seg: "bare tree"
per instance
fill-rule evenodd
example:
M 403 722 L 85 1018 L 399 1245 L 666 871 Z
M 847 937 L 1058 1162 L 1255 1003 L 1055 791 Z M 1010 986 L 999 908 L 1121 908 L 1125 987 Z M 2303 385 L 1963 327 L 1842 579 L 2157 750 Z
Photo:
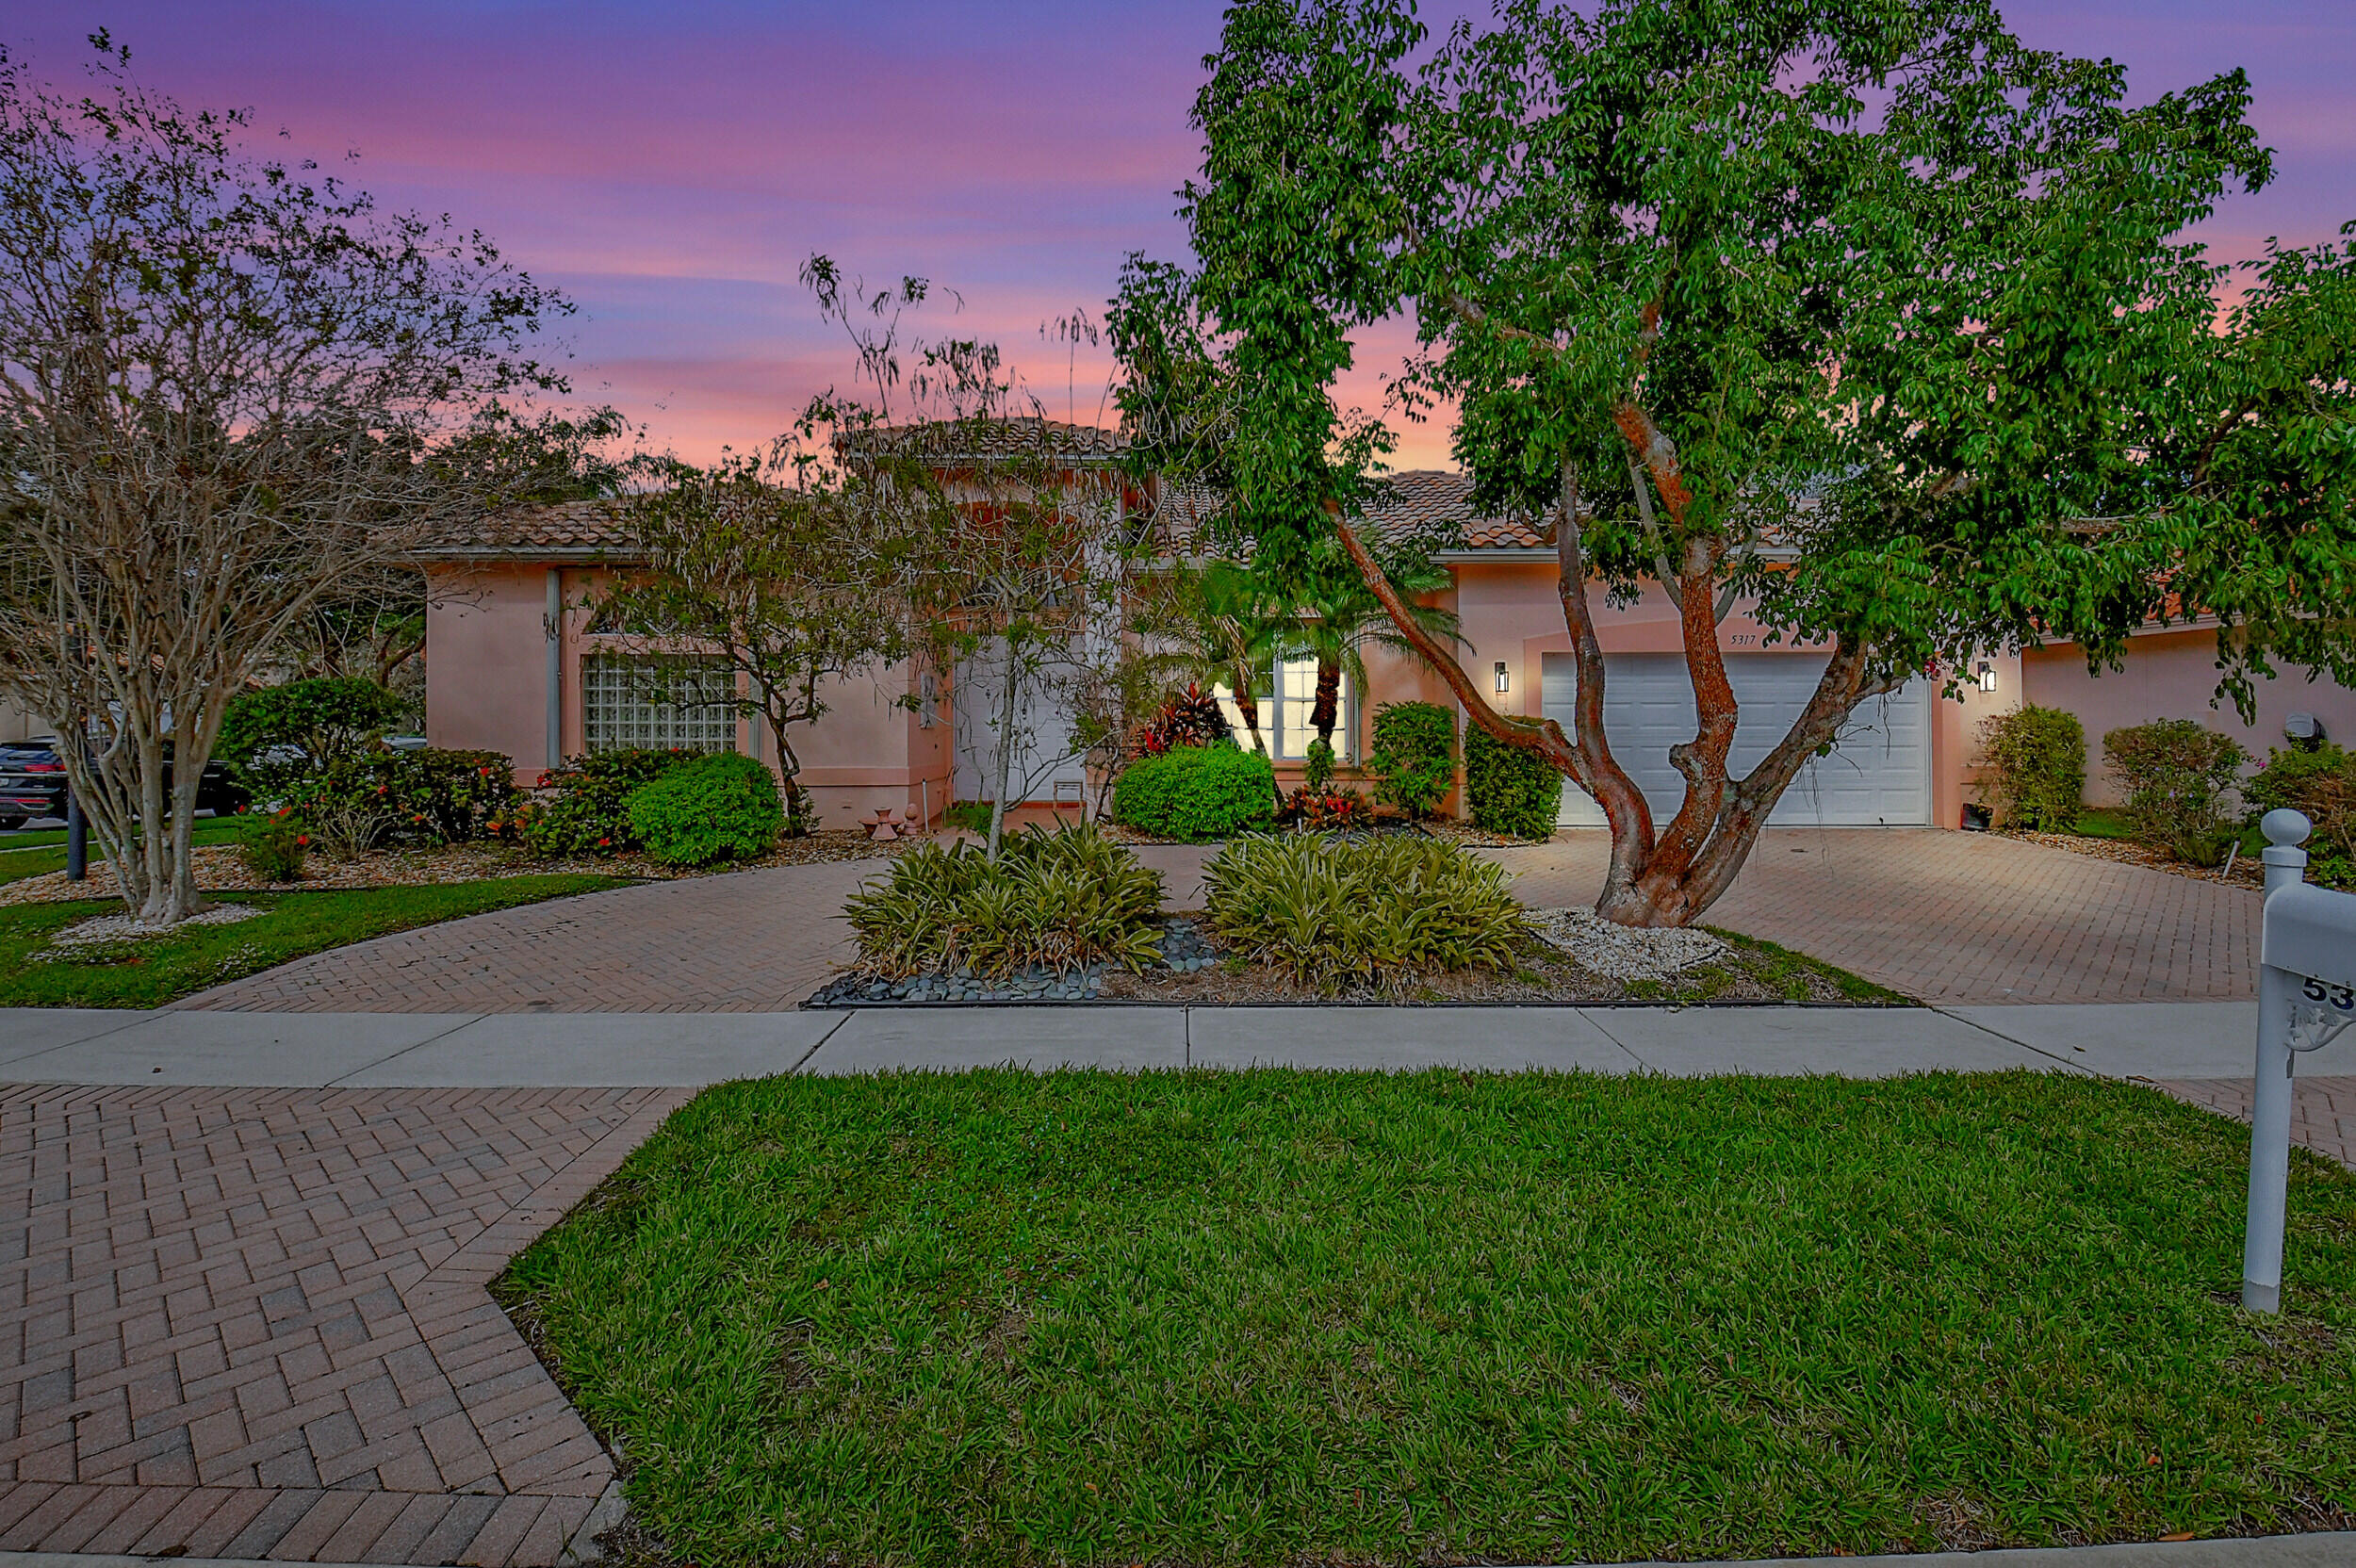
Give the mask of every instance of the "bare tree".
M 825 314 L 850 334 L 866 390 L 862 397 L 814 399 L 802 428 L 831 431 L 844 490 L 859 506 L 893 514 L 892 532 L 906 544 L 892 580 L 929 656 L 941 667 L 959 667 L 990 711 L 967 710 L 993 790 L 988 851 L 997 855 L 1006 813 L 1049 769 L 1100 743 L 1107 697 L 1121 682 L 1122 615 L 1135 556 L 1145 541 L 1136 488 L 1122 468 L 1120 439 L 1109 431 L 1049 419 L 1003 362 L 995 346 L 969 339 L 903 338 L 902 317 L 931 292 L 922 278 L 873 292 L 844 279 L 826 256 L 813 256 L 802 273 Z M 1033 711 L 1060 706 L 1072 720 L 1063 749 L 1039 745 Z
M 793 739 L 794 727 L 814 723 L 827 712 L 826 684 L 907 657 L 914 645 L 901 585 L 913 539 L 901 507 L 880 505 L 859 485 L 845 486 L 793 437 L 784 437 L 762 458 L 729 456 L 708 468 L 663 458 L 641 466 L 650 483 L 630 495 L 624 506 L 645 565 L 604 588 L 597 607 L 599 623 L 652 650 L 685 645 L 720 659 L 747 687 L 737 710 L 765 720 L 777 743 L 789 819 L 798 823 L 810 817 Z
M 0 685 L 57 726 L 71 783 L 108 851 L 123 895 L 143 923 L 172 923 L 201 908 L 187 851 L 197 785 L 227 702 L 335 594 L 362 582 L 440 527 L 511 500 L 508 437 L 521 423 L 495 400 L 561 390 L 562 382 L 526 351 L 543 319 L 571 307 L 504 263 L 483 236 L 412 216 L 387 216 L 336 176 L 245 155 L 246 112 L 190 112 L 139 87 L 102 32 L 89 95 L 68 95 L 0 56 Z M 457 462 L 435 460 L 470 425 L 483 438 Z

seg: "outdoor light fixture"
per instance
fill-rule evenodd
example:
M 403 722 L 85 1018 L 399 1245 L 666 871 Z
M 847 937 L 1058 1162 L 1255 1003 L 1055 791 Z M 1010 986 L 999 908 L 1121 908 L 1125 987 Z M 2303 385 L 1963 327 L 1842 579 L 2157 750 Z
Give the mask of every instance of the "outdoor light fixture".
M 1984 693 L 1994 693 L 1997 689 L 1997 678 L 1992 662 L 1987 660 L 1980 660 L 1976 667 L 1977 686 Z
M 1509 694 L 1510 688 L 1510 676 L 1506 662 L 1500 661 L 1496 662 L 1494 666 L 1495 691 L 1499 694 Z

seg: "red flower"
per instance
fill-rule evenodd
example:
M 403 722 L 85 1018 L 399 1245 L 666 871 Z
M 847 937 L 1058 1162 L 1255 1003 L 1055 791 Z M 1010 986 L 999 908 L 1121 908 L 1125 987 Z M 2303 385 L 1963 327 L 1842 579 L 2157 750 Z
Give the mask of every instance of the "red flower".
M 300 846 L 306 846 L 311 842 L 307 834 L 296 835 L 295 843 Z
M 612 841 L 610 838 L 600 838 L 597 841 L 597 847 L 609 847 Z

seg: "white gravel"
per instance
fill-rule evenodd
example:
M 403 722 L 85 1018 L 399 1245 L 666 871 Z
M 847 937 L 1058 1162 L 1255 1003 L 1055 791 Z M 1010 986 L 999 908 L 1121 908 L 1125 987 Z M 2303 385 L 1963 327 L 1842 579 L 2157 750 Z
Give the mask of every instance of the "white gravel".
M 1679 972 L 1722 957 L 1732 950 L 1726 940 L 1707 931 L 1690 928 L 1642 929 L 1608 922 L 1586 908 L 1541 908 L 1529 911 L 1536 934 L 1590 971 L 1622 982 L 1664 979 Z
M 172 935 L 192 926 L 230 924 L 261 915 L 267 911 L 245 904 L 221 905 L 170 926 L 146 925 L 131 915 L 106 916 L 84 921 L 63 930 L 52 939 L 51 947 L 69 948 L 157 938 Z

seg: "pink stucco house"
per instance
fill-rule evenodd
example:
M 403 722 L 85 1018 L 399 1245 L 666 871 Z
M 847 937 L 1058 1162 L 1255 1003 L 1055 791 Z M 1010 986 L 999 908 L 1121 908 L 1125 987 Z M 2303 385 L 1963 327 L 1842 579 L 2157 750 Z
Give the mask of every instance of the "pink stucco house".
M 582 606 L 602 576 L 630 564 L 618 512 L 610 502 L 576 502 L 500 520 L 425 552 L 431 592 L 426 664 L 428 736 L 435 745 L 498 750 L 511 756 L 524 783 L 565 756 L 621 744 L 729 747 L 775 762 L 776 745 L 756 725 L 689 701 L 666 706 L 629 675 L 627 650 L 592 629 Z M 2332 739 L 2356 739 L 2356 692 L 2286 676 L 2263 690 L 2255 726 L 2208 705 L 2216 681 L 2213 632 L 2194 627 L 2137 636 L 2121 671 L 2090 678 L 2082 652 L 2069 644 L 2033 647 L 1991 658 L 1957 699 L 1926 679 L 1860 709 L 1837 749 L 1795 779 L 1772 821 L 1789 825 L 1959 827 L 1971 792 L 1979 721 L 2027 700 L 2077 712 L 2090 737 L 2089 799 L 2113 798 L 2098 757 L 2104 730 L 2158 717 L 2189 716 L 2234 735 L 2261 760 L 2295 711 L 2313 715 Z M 1439 538 L 1451 586 L 1433 600 L 1458 615 L 1466 662 L 1505 711 L 1569 719 L 1575 667 L 1555 589 L 1555 551 L 1527 522 L 1473 513 L 1465 476 L 1421 470 L 1397 475 L 1393 502 L 1369 524 Z M 950 801 L 986 797 L 952 681 L 943 691 L 905 664 L 834 683 L 826 717 L 794 737 L 821 825 L 843 826 L 878 807 L 913 808 L 935 818 Z M 1657 589 L 1631 605 L 1613 606 L 1595 588 L 1594 612 L 1611 671 L 1606 708 L 1615 748 L 1660 808 L 1674 808 L 1680 787 L 1665 754 L 1694 728 L 1676 612 Z M 1743 710 L 1733 762 L 1742 772 L 1778 737 L 1812 689 L 1824 654 L 1770 643 L 1738 607 L 1719 631 Z M 1347 768 L 1365 749 L 1374 707 L 1396 700 L 1453 701 L 1439 680 L 1406 657 L 1369 649 L 1369 691 L 1348 691 L 1336 743 Z M 1315 667 L 1301 662 L 1270 668 L 1260 703 L 1282 778 L 1300 772 Z M 1082 799 L 1080 762 L 1030 771 L 1036 801 Z M 1566 786 L 1561 819 L 1564 826 L 1600 825 L 1601 813 L 1582 792 Z M 1088 452 L 1109 453 L 1107 432 L 1072 432 Z

